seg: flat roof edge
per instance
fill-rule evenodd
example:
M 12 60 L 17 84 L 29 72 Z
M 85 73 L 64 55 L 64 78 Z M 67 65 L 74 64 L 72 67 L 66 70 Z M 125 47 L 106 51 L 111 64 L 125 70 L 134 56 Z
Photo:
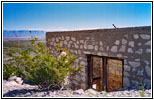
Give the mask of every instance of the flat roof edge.
M 115 28 L 111 28 L 97 29 L 87 29 L 83 30 L 85 29 L 81 30 L 75 30 L 61 31 L 48 31 L 45 33 L 57 33 L 70 32 L 80 32 L 93 31 L 99 31 L 108 30 L 112 30 L 125 29 L 129 29 L 142 28 L 151 28 L 151 26 L 137 26 L 135 27 L 125 27 Z

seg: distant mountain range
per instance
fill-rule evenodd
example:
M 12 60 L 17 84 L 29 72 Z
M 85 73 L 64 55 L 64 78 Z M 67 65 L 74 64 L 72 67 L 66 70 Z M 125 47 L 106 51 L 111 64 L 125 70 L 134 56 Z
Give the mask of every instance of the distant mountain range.
M 36 37 L 40 39 L 45 39 L 45 33 L 47 32 L 43 31 L 35 30 L 31 31 L 27 30 L 4 30 L 3 33 L 3 39 L 7 39 L 16 38 L 25 38 L 23 39 L 27 38 Z

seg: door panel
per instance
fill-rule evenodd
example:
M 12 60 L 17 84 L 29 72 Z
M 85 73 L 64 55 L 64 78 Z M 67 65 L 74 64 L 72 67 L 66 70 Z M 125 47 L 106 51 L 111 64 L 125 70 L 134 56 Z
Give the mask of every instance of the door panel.
M 122 88 L 122 61 L 120 60 L 115 59 L 117 60 L 114 59 L 108 59 L 107 64 L 107 77 L 108 75 L 107 82 L 107 91 L 117 90 Z
M 122 60 L 116 59 L 112 59 L 107 57 L 103 57 L 97 56 L 90 55 L 86 56 L 88 57 L 88 82 L 89 88 L 92 88 L 97 90 L 98 91 L 104 91 L 104 90 L 109 92 L 110 91 L 117 90 L 122 88 L 122 68 L 123 70 L 122 65 L 123 67 L 122 62 Z
M 101 91 L 102 89 L 102 83 L 103 75 L 102 62 L 102 58 L 100 57 L 93 57 L 93 83 L 92 88 L 97 89 L 95 90 Z

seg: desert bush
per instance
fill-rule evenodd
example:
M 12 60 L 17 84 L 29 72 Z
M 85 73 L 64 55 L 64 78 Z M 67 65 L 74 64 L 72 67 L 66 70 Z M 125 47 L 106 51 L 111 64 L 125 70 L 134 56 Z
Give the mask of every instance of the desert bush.
M 70 74 L 71 75 L 75 74 L 77 71 L 81 70 L 82 66 L 80 66 L 77 68 L 73 68 L 72 65 L 75 61 L 78 58 L 75 56 L 71 56 L 70 52 L 63 48 L 62 49 L 58 43 L 57 46 L 57 53 L 60 53 L 61 50 L 67 53 L 65 54 L 67 55 L 62 55 L 59 57 L 55 57 L 51 55 L 51 51 L 47 48 L 40 42 L 36 43 L 37 39 L 38 38 L 35 38 L 29 41 L 31 42 L 33 48 L 31 49 L 21 50 L 17 48 L 15 49 L 10 49 L 9 53 L 8 54 L 10 57 L 9 63 L 5 64 L 5 65 L 3 68 L 3 78 L 7 78 L 13 75 L 16 75 L 21 77 L 39 86 L 40 89 L 51 89 L 60 88 L 61 86 L 64 82 L 64 78 Z
M 145 93 L 145 87 L 144 89 L 145 85 L 143 84 L 142 83 L 141 89 L 142 89 L 140 93 L 140 96 L 143 97 L 145 96 L 144 91 Z
M 15 75 L 20 76 L 21 76 L 22 73 L 21 72 L 19 68 L 20 67 L 15 66 L 11 66 L 13 65 L 6 63 L 8 64 L 4 64 L 3 71 L 3 78 L 6 79 L 7 79 L 11 76 L 17 76 Z

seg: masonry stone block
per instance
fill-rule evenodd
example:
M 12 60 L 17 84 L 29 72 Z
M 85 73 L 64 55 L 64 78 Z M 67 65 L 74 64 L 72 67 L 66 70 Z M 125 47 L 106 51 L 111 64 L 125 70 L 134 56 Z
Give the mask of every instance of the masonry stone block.
M 82 74 L 86 73 L 86 71 L 85 67 L 80 70 L 84 73 Z
M 139 38 L 138 34 L 134 34 L 134 39 L 138 39 Z
M 134 41 L 129 41 L 129 44 L 128 45 L 132 47 L 134 47 Z
M 133 67 L 139 67 L 141 65 L 140 62 L 131 61 L 127 62 Z
M 81 55 L 81 50 L 78 50 L 78 54 Z
M 126 48 L 126 46 L 122 45 L 120 49 L 119 48 L 119 52 L 125 52 Z
M 59 42 L 59 38 L 57 36 L 56 38 L 56 42 Z
M 124 76 L 126 77 L 130 77 L 130 74 L 129 73 L 124 71 Z
M 126 35 L 125 33 L 124 38 L 128 38 L 129 37 L 127 33 Z
M 73 53 L 74 52 L 71 48 L 70 52 Z
M 77 50 L 74 50 L 74 53 L 77 54 L 78 54 Z
M 144 44 L 150 46 L 151 46 L 151 39 L 150 41 L 148 41 Z
M 79 47 L 76 43 L 74 44 L 76 49 L 80 48 Z
M 67 45 L 67 41 L 65 39 L 64 44 Z
M 130 86 L 130 82 L 128 78 L 129 77 L 124 77 L 123 79 L 123 83 L 124 87 L 129 87 Z
M 137 71 L 137 75 L 142 76 L 143 76 L 143 74 L 144 70 L 142 69 Z
M 117 57 L 122 57 L 122 54 L 117 54 Z
M 91 54 L 91 52 L 87 51 L 83 51 L 84 54 Z
M 109 46 L 107 46 L 106 48 L 107 52 L 109 50 Z
M 79 59 L 75 59 L 77 60 L 74 62 L 78 63 L 79 61 Z
M 81 60 L 82 60 L 82 57 L 80 55 L 78 59 Z
M 91 45 L 95 46 L 93 45 L 96 45 L 96 43 L 97 42 L 93 41 L 92 40 Z
M 87 45 L 85 43 L 84 45 L 84 49 L 87 49 Z
M 147 74 L 150 78 L 151 74 L 151 68 L 149 66 L 145 66 L 146 75 Z
M 83 60 L 82 62 L 81 60 L 80 65 L 85 66 L 86 64 Z
M 127 40 L 126 39 L 122 39 L 122 44 L 125 45 L 127 44 Z
M 151 88 L 151 80 L 147 79 L 144 79 L 144 82 L 147 87 L 148 85 L 148 88 Z
M 130 71 L 131 67 L 127 65 L 124 65 L 124 70 L 126 71 Z
M 108 54 L 104 52 L 101 54 L 104 56 L 108 56 Z
M 127 52 L 128 50 L 128 53 L 133 53 L 135 52 L 131 49 L 133 48 L 128 48 Z
M 117 52 L 117 46 L 112 46 L 111 51 L 113 52 Z
M 86 84 L 82 83 L 81 86 L 81 88 L 85 90 L 87 88 Z
M 65 36 L 62 36 L 62 40 L 65 40 L 64 37 Z
M 69 43 L 70 44 L 72 44 L 74 42 L 70 40 Z
M 150 39 L 150 35 L 142 34 L 139 36 L 143 39 Z
M 103 46 L 103 42 L 101 40 L 100 42 L 100 46 Z
M 55 41 L 53 45 L 56 47 L 56 43 L 57 44 Z
M 120 43 L 120 40 L 116 40 L 114 44 L 117 45 L 121 44 Z
M 146 53 L 151 53 L 151 49 L 146 49 Z
M 97 52 L 98 57 L 99 56 L 102 56 L 102 52 Z
M 76 38 L 72 37 L 71 38 L 72 41 L 76 41 Z
M 78 73 L 76 76 L 76 80 L 78 81 L 81 80 L 81 77 Z
M 140 61 L 140 59 L 135 59 L 135 61 Z
M 132 72 L 136 72 L 136 68 L 132 68 Z
M 143 44 L 140 42 L 139 41 L 138 46 L 141 46 Z
M 48 39 L 45 41 L 50 42 L 51 42 L 51 39 Z
M 83 45 L 80 45 L 80 49 L 83 49 Z
M 98 45 L 95 45 L 94 50 L 97 51 L 98 49 Z
M 91 39 L 89 38 L 91 37 L 86 37 L 87 40 Z
M 145 60 L 144 61 L 146 65 L 149 65 L 150 64 L 149 61 Z
M 86 82 L 86 77 L 84 76 L 82 76 L 81 79 L 83 82 Z
M 136 80 L 131 80 L 132 85 L 137 86 L 139 85 L 139 82 Z
M 99 50 L 102 51 L 104 50 L 103 47 L 100 47 Z
M 63 44 L 63 41 L 60 41 L 60 45 L 62 48 Z
M 72 47 L 70 46 L 72 45 L 68 44 L 68 48 Z
M 53 42 L 50 42 L 50 45 L 53 45 Z
M 88 49 L 92 50 L 93 49 L 93 45 L 88 45 Z
M 123 56 L 123 58 L 127 59 L 129 57 L 127 56 Z
M 91 40 L 94 40 L 94 36 L 93 37 L 92 35 Z
M 143 49 L 140 49 L 134 52 L 137 54 L 142 54 L 143 53 Z
M 52 38 L 52 42 L 56 41 L 55 40 L 55 38 Z
M 66 36 L 66 40 L 69 41 L 70 39 L 70 37 L 68 36 Z
M 127 64 L 127 60 L 125 58 L 124 60 L 124 64 Z
M 79 44 L 79 41 L 75 42 L 78 44 Z
M 83 44 L 84 44 L 84 40 L 80 40 L 80 43 Z

